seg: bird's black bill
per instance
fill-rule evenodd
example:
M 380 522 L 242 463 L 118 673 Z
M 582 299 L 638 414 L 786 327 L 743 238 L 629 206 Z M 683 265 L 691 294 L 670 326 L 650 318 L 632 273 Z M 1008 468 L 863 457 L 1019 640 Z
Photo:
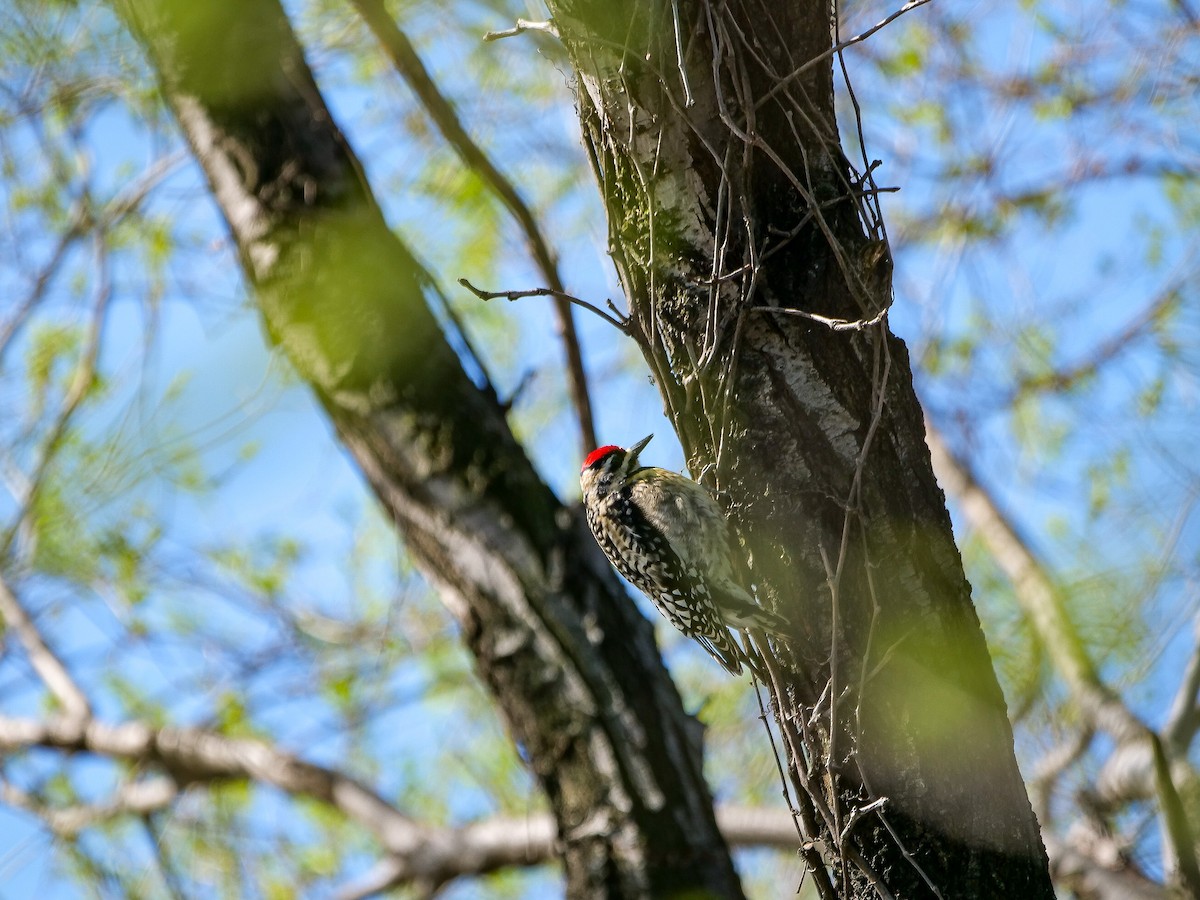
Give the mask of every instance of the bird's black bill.
M 652 439 L 654 435 L 650 434 L 633 445 L 629 448 L 628 453 L 629 458 L 636 460 L 641 452 L 649 443 Z

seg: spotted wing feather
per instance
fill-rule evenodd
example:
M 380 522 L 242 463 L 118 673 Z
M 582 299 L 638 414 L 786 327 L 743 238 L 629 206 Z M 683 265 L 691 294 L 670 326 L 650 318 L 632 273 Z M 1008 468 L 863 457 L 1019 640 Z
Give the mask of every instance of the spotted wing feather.
M 725 625 L 734 628 L 760 628 L 775 634 L 787 634 L 788 623 L 786 619 L 757 605 L 736 574 L 739 568 L 734 556 L 735 541 L 729 523 L 704 487 L 688 479 L 666 470 L 646 468 L 635 473 L 630 480 L 629 490 L 636 506 L 647 518 L 653 528 L 664 535 L 679 558 L 700 561 L 706 568 L 694 576 L 712 593 L 711 603 Z
M 729 630 L 724 623 L 702 574 L 684 564 L 663 532 L 651 525 L 627 488 L 607 497 L 609 507 L 602 522 L 599 511 L 587 510 L 588 523 L 599 545 L 620 573 L 632 584 L 648 596 L 657 608 L 676 628 L 702 645 L 733 675 L 741 671 L 739 650 Z

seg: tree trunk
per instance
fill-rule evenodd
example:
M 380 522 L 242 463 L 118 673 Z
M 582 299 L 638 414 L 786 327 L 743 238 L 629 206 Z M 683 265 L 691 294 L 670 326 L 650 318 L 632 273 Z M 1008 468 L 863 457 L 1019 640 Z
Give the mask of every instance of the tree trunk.
M 471 383 L 425 304 L 428 277 L 385 223 L 347 143 L 331 120 L 278 0 L 117 0 L 118 9 L 146 48 L 161 84 L 234 236 L 247 277 L 255 287 L 267 328 L 320 398 L 344 442 L 401 531 L 411 554 L 456 615 L 472 653 L 551 804 L 562 848 L 570 897 L 743 896 L 702 778 L 697 724 L 686 715 L 654 645 L 651 628 L 623 592 L 574 511 L 563 508 L 537 476 L 510 430 L 494 394 Z
M 1013 737 L 930 460 L 905 345 L 887 329 L 886 311 L 891 299 L 890 255 L 870 175 L 855 172 L 841 152 L 835 116 L 829 6 L 823 2 L 551 0 L 554 19 L 575 67 L 582 129 L 608 209 L 610 249 L 630 302 L 631 332 L 641 345 L 694 472 L 721 494 L 744 540 L 761 599 L 795 624 L 789 640 L 762 643 L 801 820 L 815 845 L 806 854 L 825 896 L 1053 897 L 1046 857 L 1014 755 Z

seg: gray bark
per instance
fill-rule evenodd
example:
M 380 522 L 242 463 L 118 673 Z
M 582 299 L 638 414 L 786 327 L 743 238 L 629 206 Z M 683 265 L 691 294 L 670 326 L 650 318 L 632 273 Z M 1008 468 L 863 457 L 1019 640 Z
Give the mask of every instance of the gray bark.
M 245 273 L 257 292 L 266 327 L 319 397 L 342 439 L 396 523 L 415 561 L 437 586 L 461 625 L 465 640 L 551 804 L 571 897 L 743 896 L 702 777 L 696 731 L 661 663 L 648 623 L 638 614 L 586 533 L 576 510 L 563 508 L 533 470 L 493 394 L 471 383 L 426 305 L 427 277 L 383 219 L 353 155 L 325 106 L 277 0 L 191 3 L 118 0 L 117 6 L 146 48 L 163 88 L 235 238 Z
M 1014 756 L 1013 738 L 930 460 L 905 345 L 889 331 L 884 313 L 891 299 L 890 255 L 866 177 L 854 172 L 841 151 L 835 118 L 828 4 L 811 0 L 797 3 L 558 0 L 550 5 L 577 73 L 577 95 L 584 135 L 608 209 L 610 247 L 630 303 L 632 324 L 695 473 L 721 493 L 745 540 L 761 599 L 794 622 L 792 638 L 766 647 L 777 714 L 805 827 L 830 855 L 807 854 L 829 896 L 1053 897 L 1045 852 Z

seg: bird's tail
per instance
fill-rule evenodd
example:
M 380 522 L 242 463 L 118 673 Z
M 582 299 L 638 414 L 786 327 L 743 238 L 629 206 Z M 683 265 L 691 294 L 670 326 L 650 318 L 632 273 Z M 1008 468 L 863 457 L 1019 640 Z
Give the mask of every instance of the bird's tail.
M 736 675 L 740 674 L 742 667 L 741 662 L 744 652 L 738 644 L 732 633 L 723 627 L 711 635 L 693 637 L 731 674 Z

